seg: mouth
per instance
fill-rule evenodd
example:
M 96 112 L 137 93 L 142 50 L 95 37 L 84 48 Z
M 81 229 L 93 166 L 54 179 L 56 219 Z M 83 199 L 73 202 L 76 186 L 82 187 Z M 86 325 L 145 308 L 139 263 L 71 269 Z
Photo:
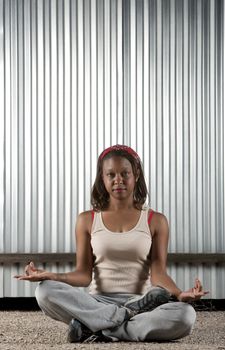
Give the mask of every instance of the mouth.
M 116 192 L 122 192 L 126 190 L 126 188 L 114 188 L 113 191 Z

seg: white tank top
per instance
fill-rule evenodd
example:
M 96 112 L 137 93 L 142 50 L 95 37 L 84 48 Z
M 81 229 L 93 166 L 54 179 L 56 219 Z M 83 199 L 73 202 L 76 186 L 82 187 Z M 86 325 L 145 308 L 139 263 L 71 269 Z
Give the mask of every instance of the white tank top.
M 106 228 L 103 222 L 101 212 L 95 213 L 91 233 L 91 244 L 93 251 L 94 258 L 93 277 L 89 290 L 91 294 L 112 293 L 120 293 L 143 294 L 151 286 L 150 277 L 150 252 L 152 239 L 148 223 L 148 215 L 149 209 L 146 208 L 141 211 L 140 217 L 134 228 L 129 231 L 121 233 L 112 232 Z

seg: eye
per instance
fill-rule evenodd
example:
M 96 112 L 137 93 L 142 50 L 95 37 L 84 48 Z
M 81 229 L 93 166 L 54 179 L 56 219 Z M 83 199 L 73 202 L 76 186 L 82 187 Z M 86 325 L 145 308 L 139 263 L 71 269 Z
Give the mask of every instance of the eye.
M 114 177 L 114 174 L 112 173 L 107 173 L 107 177 L 112 178 Z
M 128 171 L 124 171 L 122 175 L 125 177 L 128 177 L 129 176 L 129 172 Z

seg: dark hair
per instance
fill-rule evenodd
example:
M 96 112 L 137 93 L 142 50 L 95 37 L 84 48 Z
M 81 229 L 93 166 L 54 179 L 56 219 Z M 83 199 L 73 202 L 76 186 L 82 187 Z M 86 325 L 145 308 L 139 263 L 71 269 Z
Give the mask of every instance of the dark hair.
M 100 211 L 108 208 L 109 202 L 109 195 L 105 188 L 102 176 L 103 172 L 103 164 L 104 160 L 108 159 L 114 156 L 125 157 L 131 164 L 134 176 L 136 177 L 138 174 L 138 179 L 135 185 L 134 192 L 134 207 L 141 211 L 143 205 L 145 202 L 148 194 L 142 166 L 140 159 L 136 159 L 133 155 L 129 154 L 126 150 L 113 150 L 109 152 L 102 158 L 100 154 L 97 164 L 97 172 L 94 184 L 92 188 L 91 195 L 91 203 L 95 211 Z

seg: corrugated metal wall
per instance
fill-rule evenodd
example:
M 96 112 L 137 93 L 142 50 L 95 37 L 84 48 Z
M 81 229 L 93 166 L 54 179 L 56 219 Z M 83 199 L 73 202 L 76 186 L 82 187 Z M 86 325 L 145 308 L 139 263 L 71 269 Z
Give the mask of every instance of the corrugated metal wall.
M 169 219 L 171 230 L 170 252 L 225 252 L 224 221 L 224 190 L 225 184 L 224 141 L 224 4 L 222 0 L 177 1 L 105 0 L 35 0 L 0 0 L 0 66 L 1 162 L 0 185 L 1 189 L 0 212 L 0 253 L 27 252 L 69 252 L 74 250 L 73 230 L 77 213 L 90 207 L 90 188 L 95 176 L 97 155 L 110 144 L 125 143 L 135 148 L 143 159 L 146 177 L 150 191 L 151 206 L 165 213 Z M 203 281 L 213 298 L 225 298 L 225 266 L 183 265 L 172 265 L 169 270 L 181 288 L 188 288 L 197 274 Z M 22 265 L 0 266 L 0 296 L 33 296 L 34 285 L 13 280 L 10 276 L 22 270 Z M 53 270 L 69 270 L 71 266 L 50 265 Z

